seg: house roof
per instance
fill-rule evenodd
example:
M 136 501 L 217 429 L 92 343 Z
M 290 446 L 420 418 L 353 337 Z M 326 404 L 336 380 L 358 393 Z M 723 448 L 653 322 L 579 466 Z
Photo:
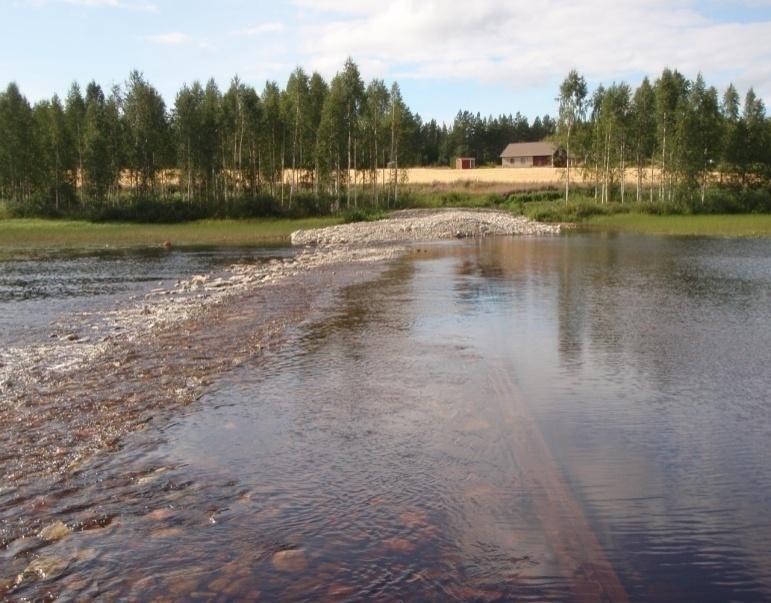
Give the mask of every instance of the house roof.
M 508 145 L 501 154 L 500 157 L 505 158 L 527 157 L 538 156 L 551 156 L 556 152 L 557 147 L 554 143 L 546 142 L 525 142 L 523 143 L 512 143 Z

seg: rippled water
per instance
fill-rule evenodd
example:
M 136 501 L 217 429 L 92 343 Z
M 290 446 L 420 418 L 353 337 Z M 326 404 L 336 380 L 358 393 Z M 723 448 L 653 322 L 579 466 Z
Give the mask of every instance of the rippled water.
M 176 279 L 187 278 L 193 274 L 215 271 L 235 262 L 250 262 L 269 257 L 280 257 L 292 252 L 291 247 L 254 249 L 187 248 L 170 252 L 161 249 L 94 250 L 80 252 L 62 251 L 47 253 L 0 250 L 0 345 L 17 345 L 45 337 L 52 322 L 61 320 L 76 312 L 91 312 L 109 308 L 133 295 L 140 295 L 160 285 L 171 285 Z
M 0 559 L 22 572 L 35 554 L 53 566 L 47 582 L 27 578 L 18 594 L 52 592 L 68 597 L 207 599 L 230 598 L 365 600 L 518 600 L 757 601 L 771 599 L 771 416 L 768 393 L 771 389 L 771 240 L 688 239 L 589 234 L 549 238 L 498 239 L 422 246 L 373 281 L 348 288 L 318 308 L 280 349 L 221 376 L 199 403 L 169 423 L 128 438 L 121 450 L 98 457 L 84 473 L 78 489 L 18 502 L 18 513 L 58 517 L 78 530 L 63 541 L 43 548 L 34 538 L 9 544 Z

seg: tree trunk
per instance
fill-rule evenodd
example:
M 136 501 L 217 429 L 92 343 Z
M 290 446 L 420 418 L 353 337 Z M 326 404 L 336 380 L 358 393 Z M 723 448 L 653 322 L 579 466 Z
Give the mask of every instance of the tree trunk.
M 57 143 L 55 154 L 55 207 L 58 213 L 60 204 L 59 199 L 59 165 L 60 161 L 59 154 L 59 148 Z
M 638 150 L 637 157 L 637 175 L 636 198 L 636 203 L 640 204 L 641 198 L 641 194 L 642 172 L 642 167 L 640 155 Z
M 292 176 L 290 188 L 290 195 L 289 202 L 291 207 L 296 187 L 296 169 L 297 139 L 299 124 L 299 101 L 295 105 L 295 125 L 293 134 L 292 149 Z
M 666 124 L 664 124 L 663 136 L 662 145 L 662 156 L 660 178 L 660 193 L 659 197 L 662 202 L 664 201 L 664 178 L 666 171 L 665 167 L 666 149 Z
M 626 181 L 625 162 L 625 146 L 622 141 L 621 148 L 621 200 L 622 206 L 625 202 L 625 185 Z
M 351 195 L 350 178 L 352 159 L 352 135 L 351 110 L 349 105 L 348 116 L 349 121 L 348 126 L 347 155 L 346 189 L 346 203 L 347 209 L 350 209 L 350 199 Z
M 357 142 L 354 138 L 353 147 L 353 186 L 354 204 L 354 208 L 358 208 L 357 199 L 357 191 L 356 187 L 357 179 Z
M 281 160 L 280 182 L 281 192 L 281 199 L 280 203 L 282 208 L 284 207 L 284 190 L 285 188 L 284 183 L 285 161 L 285 137 L 286 136 L 282 135 Z
M 567 205 L 569 196 L 570 184 L 570 137 L 571 133 L 572 123 L 569 122 L 568 125 L 567 137 L 566 150 L 566 177 L 565 200 L 565 204 Z

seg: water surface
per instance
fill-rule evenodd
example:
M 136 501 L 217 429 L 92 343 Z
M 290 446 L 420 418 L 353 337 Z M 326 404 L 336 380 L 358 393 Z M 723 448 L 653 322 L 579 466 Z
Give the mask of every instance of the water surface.
M 202 599 L 231 598 L 365 600 L 515 600 L 758 601 L 771 599 L 771 414 L 767 403 L 771 384 L 771 241 L 585 234 L 550 238 L 505 238 L 421 246 L 372 282 L 351 287 L 315 311 L 281 348 L 223 375 L 196 406 L 171 423 L 129 438 L 120 451 L 101 457 L 82 477 L 80 488 L 48 503 L 65 522 L 75 515 L 109 518 L 42 550 L 41 556 L 68 560 L 52 581 L 55 591 L 65 596 Z M 24 547 L 16 543 L 0 555 L 21 567 Z M 21 592 L 40 593 L 40 583 L 30 581 Z
M 53 322 L 64 321 L 72 314 L 110 309 L 133 296 L 140 296 L 157 287 L 170 286 L 178 279 L 189 278 L 192 274 L 219 271 L 236 262 L 252 262 L 268 258 L 285 256 L 293 252 L 290 247 L 241 248 L 191 247 L 168 251 L 161 248 L 156 249 L 56 250 L 50 252 L 0 249 L 0 345 L 17 345 L 45 338 Z

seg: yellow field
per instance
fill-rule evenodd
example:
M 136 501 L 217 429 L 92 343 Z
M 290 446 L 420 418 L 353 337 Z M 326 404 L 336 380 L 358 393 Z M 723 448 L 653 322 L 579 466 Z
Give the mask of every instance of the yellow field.
M 480 168 L 469 170 L 459 170 L 447 167 L 420 167 L 399 169 L 399 183 L 408 185 L 461 186 L 476 185 L 483 188 L 499 185 L 508 185 L 524 188 L 534 188 L 544 186 L 565 186 L 565 168 L 538 167 L 524 168 Z M 164 185 L 174 187 L 179 186 L 179 172 L 174 169 L 161 171 L 157 180 Z M 351 171 L 350 181 L 358 185 L 366 185 L 371 183 L 371 171 Z M 571 182 L 578 184 L 594 182 L 585 177 L 582 168 L 571 168 Z M 387 184 L 393 176 L 393 170 L 380 169 L 377 173 L 378 183 Z M 297 170 L 297 182 L 309 184 L 312 180 L 312 173 Z M 637 182 L 637 172 L 635 168 L 626 169 L 626 181 L 629 186 Z M 130 172 L 124 171 L 121 175 L 121 185 L 129 189 L 133 184 Z M 292 180 L 292 170 L 287 168 L 284 172 L 284 184 L 289 185 Z M 643 184 L 649 184 L 651 180 L 651 171 L 647 168 L 643 174 Z M 241 178 L 237 175 L 233 175 L 235 181 Z M 653 175 L 657 182 L 657 170 Z
M 550 184 L 557 185 L 565 182 L 565 168 L 540 167 L 536 168 L 500 168 L 479 168 L 471 170 L 459 170 L 448 168 L 412 168 L 407 170 L 407 180 L 409 184 L 446 184 L 462 182 L 489 183 L 494 184 Z M 571 172 L 571 180 L 580 181 L 580 173 L 574 168 Z
M 412 185 L 462 185 L 467 183 L 481 185 L 512 185 L 525 187 L 550 186 L 565 186 L 566 168 L 537 167 L 525 168 L 480 168 L 468 170 L 460 170 L 449 168 L 421 168 L 399 169 L 401 183 Z M 578 184 L 594 182 L 584 176 L 584 172 L 579 168 L 571 168 L 571 182 Z M 626 181 L 628 185 L 637 182 L 637 169 L 626 169 Z M 370 172 L 356 172 L 356 183 L 370 183 Z M 378 170 L 378 182 L 387 182 L 392 176 L 392 170 Z M 651 170 L 645 170 L 642 183 L 649 184 L 651 177 Z

